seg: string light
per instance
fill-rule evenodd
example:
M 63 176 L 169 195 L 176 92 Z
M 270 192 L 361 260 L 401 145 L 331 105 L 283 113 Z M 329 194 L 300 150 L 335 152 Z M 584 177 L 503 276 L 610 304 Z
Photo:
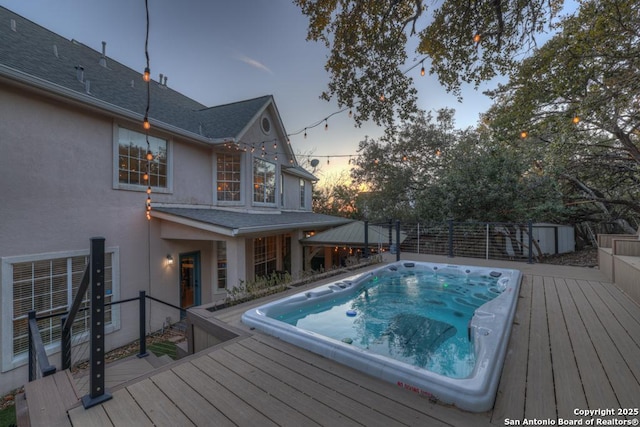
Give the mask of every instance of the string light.
M 520 136 L 522 139 L 526 139 L 528 136 L 528 132 L 524 131 L 523 130 L 520 134 Z
M 348 110 L 348 117 L 351 118 L 353 117 L 352 107 L 345 107 L 312 124 L 307 126 L 296 132 L 291 133 L 287 134 L 287 137 L 297 135 L 303 133 L 306 140 L 307 136 L 307 131 L 318 126 L 323 123 L 325 124 L 325 130 L 328 130 L 328 124 L 327 120 L 333 116 L 341 113 Z M 425 74 L 424 61 L 427 57 L 423 57 L 422 59 L 418 61 L 413 65 L 404 71 L 403 74 L 407 74 L 419 65 L 421 65 L 420 75 L 424 76 Z M 385 98 L 384 94 L 379 94 L 379 101 L 385 101 Z
M 572 122 L 575 124 L 578 124 L 580 121 L 580 117 L 576 115 L 572 118 Z
M 145 135 L 147 147 L 146 158 L 147 160 L 146 171 L 143 177 L 147 185 L 146 194 L 147 192 L 146 208 L 145 212 L 147 220 L 151 221 L 151 193 L 152 191 L 150 179 L 151 169 L 151 162 L 153 159 L 153 155 L 151 151 L 148 132 L 150 125 L 148 117 L 150 106 L 150 63 L 148 50 L 149 32 L 149 15 L 148 0 L 145 0 L 146 22 L 145 50 L 146 64 L 143 74 L 143 80 L 146 84 L 147 94 L 147 100 L 143 123 L 143 127 L 145 130 Z
M 482 36 L 478 33 L 474 35 L 473 40 L 476 44 L 480 43 L 482 37 L 480 37 Z
M 328 123 L 326 118 L 325 120 L 325 124 L 324 128 L 326 132 L 328 129 Z

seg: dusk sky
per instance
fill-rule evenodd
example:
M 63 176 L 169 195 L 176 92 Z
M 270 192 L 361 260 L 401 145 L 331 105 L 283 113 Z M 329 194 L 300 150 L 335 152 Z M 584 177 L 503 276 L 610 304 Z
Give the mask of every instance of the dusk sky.
M 319 95 L 326 89 L 329 77 L 324 67 L 328 51 L 322 43 L 306 42 L 308 20 L 290 0 L 237 0 L 229 1 L 181 0 L 149 0 L 150 28 L 149 48 L 152 77 L 157 80 L 160 73 L 168 76 L 167 85 L 207 106 L 213 106 L 273 94 L 287 132 L 293 134 L 322 121 L 318 127 L 308 130 L 306 140 L 302 132 L 289 138 L 296 153 L 312 154 L 320 160 L 321 170 L 317 175 L 330 177 L 348 165 L 348 155 L 356 155 L 358 143 L 367 136 L 377 138 L 384 132 L 372 123 L 356 128 L 346 112 L 332 116 L 325 132 L 323 119 L 340 109 L 335 102 L 320 101 Z M 100 52 L 103 40 L 107 42 L 107 55 L 129 67 L 142 71 L 145 66 L 144 46 L 146 26 L 144 0 L 0 0 L 1 5 L 44 27 L 69 39 L 74 39 Z M 490 100 L 472 88 L 463 90 L 464 102 L 459 104 L 454 96 L 447 94 L 433 76 L 420 76 L 420 66 L 410 72 L 419 92 L 419 107 L 427 111 L 450 106 L 456 110 L 456 125 L 461 128 L 475 125 L 481 112 L 490 107 Z

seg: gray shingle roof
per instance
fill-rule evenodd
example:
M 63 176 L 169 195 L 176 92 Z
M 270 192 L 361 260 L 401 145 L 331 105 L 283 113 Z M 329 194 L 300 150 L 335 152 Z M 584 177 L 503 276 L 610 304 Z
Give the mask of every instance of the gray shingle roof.
M 355 221 L 347 224 L 324 231 L 307 238 L 301 240 L 302 244 L 309 245 L 340 246 L 344 245 L 353 246 L 364 246 L 364 221 Z M 369 224 L 368 227 L 368 244 L 371 246 L 379 244 L 389 244 L 389 228 Z M 391 235 L 392 243 L 396 243 L 396 231 L 392 230 Z M 400 237 L 401 242 L 407 238 L 406 233 L 401 232 Z
M 318 227 L 331 227 L 351 222 L 351 220 L 343 218 L 309 212 L 290 212 L 284 211 L 280 213 L 254 213 L 231 211 L 209 208 L 179 208 L 157 207 L 151 213 L 158 212 L 199 222 L 203 224 L 213 225 L 227 229 L 234 235 L 243 235 L 260 232 L 275 231 L 289 229 L 312 229 Z
M 79 95 L 91 97 L 144 116 L 147 103 L 146 86 L 141 78 L 141 70 L 134 70 L 106 56 L 106 67 L 100 64 L 102 53 L 74 40 L 68 40 L 0 6 L 0 64 L 75 92 Z M 149 117 L 151 121 L 156 120 L 192 133 L 214 139 L 237 138 L 250 121 L 273 100 L 271 95 L 214 107 L 208 107 L 168 87 L 152 81 L 150 88 L 151 99 Z M 84 80 L 90 82 L 89 95 L 86 91 L 86 84 L 79 81 L 76 66 L 84 68 Z M 15 20 L 15 32 L 12 28 L 11 20 Z

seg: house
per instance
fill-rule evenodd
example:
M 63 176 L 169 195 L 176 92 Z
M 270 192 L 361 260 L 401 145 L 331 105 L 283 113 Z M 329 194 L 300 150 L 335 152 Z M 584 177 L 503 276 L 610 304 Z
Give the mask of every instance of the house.
M 315 177 L 298 165 L 273 97 L 269 95 L 210 108 L 171 89 L 162 77 L 148 85 L 141 79 L 141 70 L 133 70 L 109 57 L 104 43 L 100 53 L 74 40 L 68 40 L 0 6 L 0 343 L 0 395 L 27 381 L 27 311 L 36 309 L 39 317 L 63 312 L 69 307 L 84 270 L 91 236 L 103 236 L 106 243 L 105 285 L 108 302 L 137 297 L 141 290 L 157 299 L 182 308 L 208 303 L 225 296 L 226 289 L 279 270 L 299 275 L 304 269 L 303 249 L 300 241 L 306 234 L 349 222 L 341 218 L 311 213 L 311 192 Z M 137 339 L 138 309 L 134 302 L 110 306 L 106 314 L 107 350 Z M 179 311 L 148 300 L 148 331 L 158 330 L 166 322 L 179 320 Z M 39 321 L 46 347 L 52 355 L 59 350 L 59 317 Z M 145 131 L 142 125 L 147 106 L 151 128 Z M 150 183 L 150 221 L 146 216 L 147 189 Z M 79 325 L 73 335 L 83 337 L 84 325 Z

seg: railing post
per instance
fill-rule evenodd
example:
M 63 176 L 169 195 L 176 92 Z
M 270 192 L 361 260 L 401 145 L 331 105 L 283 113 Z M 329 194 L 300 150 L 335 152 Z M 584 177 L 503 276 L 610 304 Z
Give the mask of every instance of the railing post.
M 105 291 L 104 289 L 105 239 L 101 237 L 91 238 L 90 255 L 90 267 L 91 301 L 90 312 L 91 316 L 90 323 L 91 327 L 90 344 L 90 392 L 82 398 L 83 405 L 85 409 L 89 408 L 110 399 L 113 396 L 105 390 L 105 358 L 104 345 L 105 341 L 104 334 L 104 299 Z
M 396 261 L 400 261 L 400 221 L 396 219 Z
M 530 219 L 528 222 L 528 249 L 529 247 L 528 254 L 528 264 L 533 264 L 533 234 L 532 236 L 533 228 L 532 222 Z
M 71 328 L 65 329 L 65 324 L 67 320 L 67 315 L 61 317 L 61 369 L 64 370 L 71 368 Z
M 139 292 L 139 353 L 136 357 L 140 358 L 148 356 L 146 349 L 146 292 L 143 290 Z
M 486 223 L 486 230 L 485 234 L 486 244 L 486 254 L 485 259 L 489 259 L 490 239 L 490 227 L 489 223 Z
M 365 259 L 369 257 L 369 252 L 368 225 L 368 220 L 364 220 L 364 250 L 363 255 Z
M 448 222 L 448 256 L 452 258 L 453 256 L 454 258 L 453 241 L 454 234 L 453 223 L 453 219 L 449 219 Z
M 36 311 L 31 309 L 28 313 L 28 341 L 29 345 L 28 348 L 29 352 L 28 357 L 28 378 L 30 382 L 36 379 L 36 374 L 35 370 L 36 366 L 36 352 L 34 348 L 34 338 L 31 329 L 30 325 L 32 320 L 36 319 Z

